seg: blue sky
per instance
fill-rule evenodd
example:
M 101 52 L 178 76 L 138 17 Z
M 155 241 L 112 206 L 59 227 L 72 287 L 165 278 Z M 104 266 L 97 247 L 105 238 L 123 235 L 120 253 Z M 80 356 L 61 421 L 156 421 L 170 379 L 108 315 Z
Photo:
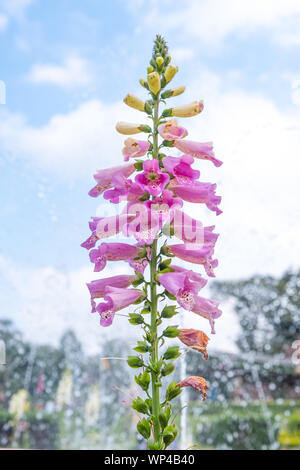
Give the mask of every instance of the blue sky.
M 86 322 L 89 301 L 84 282 L 93 278 L 92 269 L 87 262 L 87 253 L 78 246 L 88 234 L 87 223 L 90 216 L 109 210 L 103 204 L 88 197 L 87 192 L 93 183 L 92 174 L 95 169 L 115 165 L 121 161 L 122 138 L 113 130 L 116 120 L 142 120 L 141 114 L 125 108 L 121 101 L 127 92 L 143 95 L 137 79 L 144 77 L 155 34 L 160 33 L 167 37 L 173 61 L 180 66 L 174 84 L 187 86 L 186 94 L 178 98 L 179 103 L 204 98 L 205 110 L 201 116 L 184 124 L 195 140 L 213 140 L 218 158 L 225 162 L 221 169 L 210 168 L 206 162 L 199 166 L 204 180 L 217 182 L 223 201 L 224 214 L 216 220 L 202 208 L 198 215 L 204 221 L 216 224 L 221 237 L 217 254 L 220 261 L 219 278 L 237 278 L 259 273 L 279 274 L 287 268 L 298 266 L 300 223 L 299 218 L 300 68 L 300 5 L 298 0 L 251 1 L 241 0 L 189 0 L 185 1 L 125 0 L 100 1 L 56 0 L 49 2 L 38 0 L 0 0 L 0 79 L 6 83 L 6 104 L 0 104 L 1 230 L 0 268 L 2 316 L 10 316 L 29 335 L 43 340 L 50 335 L 56 340 L 65 327 L 72 326 L 83 336 L 89 338 L 90 329 L 98 342 L 99 331 L 94 317 Z M 219 321 L 225 332 L 220 344 L 230 348 L 235 333 L 225 328 L 235 320 L 230 313 Z M 118 266 L 103 275 L 126 268 Z

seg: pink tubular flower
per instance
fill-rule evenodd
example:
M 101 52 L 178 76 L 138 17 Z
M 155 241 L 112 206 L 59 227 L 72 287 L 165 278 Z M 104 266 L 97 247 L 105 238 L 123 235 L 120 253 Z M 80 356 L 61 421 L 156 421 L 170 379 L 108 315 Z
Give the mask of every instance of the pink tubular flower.
M 196 376 L 191 376 L 187 378 L 186 378 L 177 384 L 177 386 L 181 388 L 189 386 L 193 387 L 195 389 L 201 393 L 203 400 L 206 400 L 207 396 L 207 392 L 208 388 L 206 380 L 204 378 Z
M 148 258 L 150 261 L 151 257 L 151 251 L 150 247 L 147 247 L 145 252 L 145 256 L 140 258 L 134 257 L 131 258 L 127 260 L 127 261 L 132 268 L 136 271 L 142 274 L 144 274 L 144 272 L 148 264 Z M 139 246 L 139 245 L 140 244 L 136 245 Z
M 220 215 L 222 212 L 218 207 L 221 201 L 221 196 L 215 196 L 216 184 L 206 183 L 196 181 L 191 185 L 179 185 L 176 181 L 172 180 L 171 184 L 169 185 L 169 189 L 172 189 L 175 195 L 188 202 L 197 203 L 204 203 L 208 208 L 216 213 L 216 215 Z
M 112 187 L 113 189 L 106 190 L 103 195 L 104 199 L 108 200 L 112 203 L 117 204 L 121 202 L 122 200 L 126 200 L 128 193 L 132 185 L 132 181 L 126 178 L 120 173 L 119 173 L 112 178 Z
M 105 267 L 107 261 L 115 261 L 126 260 L 137 255 L 137 247 L 128 244 L 120 243 L 102 243 L 97 249 L 91 250 L 90 254 L 90 258 L 91 262 L 95 264 L 94 271 L 98 272 L 102 271 Z
M 92 219 L 89 223 L 89 227 L 92 232 L 91 236 L 85 241 L 81 244 L 81 246 L 89 250 L 94 247 L 99 239 L 96 233 L 96 229 L 98 222 L 100 222 L 104 218 L 92 217 Z
M 96 312 L 96 304 L 94 300 L 96 298 L 100 298 L 104 297 L 106 290 L 107 286 L 114 287 L 123 288 L 127 288 L 137 279 L 137 275 L 118 275 L 116 276 L 110 277 L 92 281 L 87 284 L 91 297 L 92 312 Z
M 192 310 L 195 313 L 203 317 L 204 318 L 208 319 L 211 327 L 211 334 L 215 334 L 214 324 L 215 320 L 221 316 L 222 312 L 219 308 L 219 303 L 213 300 L 204 298 L 199 296 L 196 296 L 194 306 Z
M 182 207 L 183 203 L 181 199 L 174 197 L 172 191 L 167 190 L 163 190 L 161 196 L 154 199 L 153 200 L 149 200 L 145 202 L 145 206 L 151 211 L 151 217 L 159 216 L 159 225 L 160 229 L 165 223 L 170 223 L 173 219 L 176 209 Z
M 166 249 L 168 252 L 181 259 L 195 264 L 199 264 L 203 265 L 208 276 L 215 277 L 213 270 L 218 264 L 218 260 L 212 260 L 214 248 L 211 244 L 198 244 L 183 244 L 169 245 Z
M 128 178 L 131 174 L 135 172 L 136 168 L 135 168 L 134 164 L 128 164 L 102 170 L 100 170 L 93 176 L 97 183 L 95 187 L 93 187 L 89 192 L 90 197 L 97 197 L 103 193 L 107 189 L 112 188 L 112 180 L 114 176 L 120 173 L 125 177 Z
M 211 142 L 203 143 L 187 140 L 182 141 L 175 141 L 174 146 L 181 151 L 199 159 L 204 159 L 212 161 L 215 166 L 217 167 L 221 166 L 223 162 L 215 158 L 213 150 L 213 145 Z
M 132 220 L 124 226 L 123 230 L 123 234 L 128 237 L 132 236 L 136 239 L 139 244 L 145 244 L 149 245 L 153 243 L 160 229 L 160 219 L 159 215 L 152 211 L 147 207 L 143 203 L 131 205 L 130 207 L 136 206 L 141 208 L 141 212 L 137 211 L 135 215 L 133 215 L 133 209 L 129 209 Z
M 144 293 L 138 290 L 132 289 L 120 288 L 112 287 L 108 286 L 106 289 L 104 299 L 107 303 L 100 303 L 96 309 L 100 315 L 100 324 L 105 327 L 111 325 L 115 314 L 115 312 L 127 307 L 135 302 L 143 296 L 144 296 Z
M 192 349 L 202 353 L 204 357 L 205 360 L 208 360 L 207 347 L 208 342 L 210 339 L 205 333 L 199 330 L 191 329 L 181 329 L 179 330 L 180 332 L 178 338 L 181 342 Z
M 102 239 L 110 237 L 115 235 L 122 231 L 123 227 L 134 217 L 130 217 L 127 213 L 124 213 L 119 215 L 103 218 L 98 221 L 96 228 L 96 235 L 98 239 Z
M 177 301 L 181 306 L 187 310 L 192 310 L 195 304 L 195 298 L 198 291 L 206 285 L 207 281 L 198 274 L 191 271 L 185 271 L 181 272 L 173 272 L 163 273 L 158 276 L 159 281 L 167 291 L 176 297 Z
M 122 151 L 124 157 L 124 161 L 129 161 L 130 158 L 137 158 L 145 155 L 148 151 L 150 147 L 150 143 L 146 141 L 142 141 L 131 138 L 127 138 L 124 143 L 125 145 Z
M 188 135 L 188 131 L 184 128 L 179 126 L 176 119 L 172 119 L 163 124 L 158 127 L 158 131 L 161 137 L 164 139 L 171 141 L 184 138 Z
M 177 180 L 179 184 L 191 184 L 200 177 L 200 171 L 192 169 L 191 165 L 194 161 L 193 157 L 189 155 L 183 155 L 180 157 L 174 157 L 168 156 L 163 158 L 162 160 L 164 167 L 168 173 L 172 174 Z
M 215 226 L 203 227 L 201 222 L 191 217 L 187 214 L 179 210 L 175 210 L 174 219 L 173 217 L 172 227 L 174 231 L 174 235 L 178 238 L 186 243 L 199 243 L 197 244 L 209 243 L 214 246 L 218 238 L 218 234 L 213 233 Z
M 143 172 L 139 174 L 135 177 L 135 181 L 141 185 L 145 191 L 149 192 L 152 196 L 158 196 L 164 188 L 167 183 L 168 183 L 170 178 L 168 174 L 162 172 L 159 167 L 159 163 L 157 159 L 149 160 L 144 162 L 143 167 Z

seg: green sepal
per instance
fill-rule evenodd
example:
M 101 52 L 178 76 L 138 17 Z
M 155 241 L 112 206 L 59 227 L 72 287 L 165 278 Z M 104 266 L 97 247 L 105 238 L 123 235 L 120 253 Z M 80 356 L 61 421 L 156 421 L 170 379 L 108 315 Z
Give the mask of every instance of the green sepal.
M 176 310 L 176 306 L 165 306 L 161 313 L 161 317 L 164 318 L 171 318 L 178 313 Z
M 163 356 L 163 359 L 166 360 L 172 360 L 177 358 L 180 356 L 179 347 L 177 346 L 170 346 L 165 352 Z
M 135 351 L 141 353 L 146 353 L 150 351 L 151 347 L 147 342 L 143 341 L 138 341 L 138 346 L 134 348 Z
M 144 319 L 143 319 L 142 315 L 136 313 L 133 313 L 129 314 L 129 322 L 134 325 L 140 325 L 144 323 Z
M 146 418 L 144 418 L 138 422 L 137 427 L 138 432 L 146 439 L 150 439 L 149 438 L 151 434 L 151 426 L 149 422 Z
M 174 425 L 170 425 L 165 428 L 162 435 L 165 446 L 167 447 L 176 439 L 178 431 L 177 430 L 176 426 L 173 424 Z
M 166 363 L 161 370 L 161 374 L 162 376 L 166 376 L 169 375 L 173 373 L 175 369 L 175 367 L 174 363 L 170 362 L 171 363 Z
M 178 336 L 180 332 L 178 328 L 178 325 L 172 325 L 174 326 L 169 326 L 164 330 L 162 334 L 166 337 L 169 338 L 174 338 Z
M 142 359 L 138 356 L 128 356 L 127 362 L 130 367 L 135 368 L 143 367 L 144 365 L 144 363 Z
M 179 395 L 180 395 L 182 390 L 181 389 L 176 383 L 177 382 L 172 382 L 168 387 L 166 393 L 166 401 L 169 401 L 175 398 Z
M 147 412 L 148 414 L 148 407 L 144 400 L 142 398 L 138 397 L 135 399 L 133 399 L 132 404 L 132 408 L 140 413 L 146 414 Z
M 150 376 L 146 371 L 136 376 L 135 377 L 135 382 L 141 387 L 143 391 L 147 391 L 149 387 L 150 381 Z

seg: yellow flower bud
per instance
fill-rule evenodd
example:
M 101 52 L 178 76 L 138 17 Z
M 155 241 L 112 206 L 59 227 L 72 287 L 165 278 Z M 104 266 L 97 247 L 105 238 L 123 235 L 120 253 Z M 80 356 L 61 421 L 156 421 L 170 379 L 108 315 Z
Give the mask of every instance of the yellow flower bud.
M 178 71 L 178 67 L 176 66 L 168 65 L 168 67 L 166 69 L 164 76 L 167 83 L 169 83 L 173 78 Z
M 156 62 L 158 66 L 159 67 L 161 67 L 164 63 L 164 61 L 163 57 L 160 56 L 156 58 Z
M 172 92 L 172 94 L 173 98 L 175 96 L 181 95 L 180 94 L 184 93 L 184 92 L 186 88 L 185 86 L 178 86 L 171 90 Z
M 155 95 L 159 92 L 161 88 L 160 77 L 158 73 L 159 72 L 151 72 L 153 73 L 149 74 L 147 78 L 150 91 Z
M 202 101 L 199 102 L 195 101 L 194 102 L 184 105 L 176 107 L 171 109 L 171 116 L 180 117 L 191 117 L 196 115 L 200 113 L 203 109 L 204 106 Z
M 136 134 L 142 132 L 141 127 L 142 126 L 141 124 L 137 124 L 124 122 L 117 122 L 116 126 L 116 130 L 121 134 L 126 135 L 131 135 Z
M 133 108 L 142 111 L 144 111 L 145 107 L 145 103 L 134 95 L 130 94 L 127 94 L 123 101 L 124 101 L 124 103 Z
M 147 68 L 147 72 L 148 74 L 153 72 L 154 70 L 153 66 L 148 66 Z

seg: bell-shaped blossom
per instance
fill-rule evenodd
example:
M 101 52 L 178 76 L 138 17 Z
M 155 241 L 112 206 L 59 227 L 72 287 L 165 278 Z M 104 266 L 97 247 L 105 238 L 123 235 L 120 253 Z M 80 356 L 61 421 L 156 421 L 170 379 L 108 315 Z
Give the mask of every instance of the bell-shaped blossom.
M 170 245 L 166 247 L 167 252 L 181 259 L 195 264 L 199 264 L 203 265 L 208 276 L 215 277 L 213 269 L 215 267 L 218 265 L 218 261 L 212 259 L 214 249 L 213 245 L 209 244 L 194 244 L 180 244 Z
M 145 205 L 151 212 L 151 217 L 159 216 L 159 227 L 161 228 L 165 223 L 169 223 L 173 220 L 174 214 L 177 209 L 182 207 L 183 203 L 181 199 L 174 197 L 172 191 L 167 190 L 163 190 L 161 195 L 151 200 L 146 200 Z
M 145 270 L 148 265 L 148 260 L 152 259 L 151 258 L 151 248 L 146 246 L 144 256 L 137 257 L 133 257 L 127 260 L 127 261 L 132 268 L 136 271 L 142 274 L 144 274 Z M 137 244 L 138 248 L 141 244 Z
M 200 330 L 190 329 L 180 329 L 180 334 L 179 332 L 178 338 L 181 342 L 190 348 L 199 352 L 203 354 L 205 360 L 209 359 L 208 358 L 207 349 L 207 344 L 210 339 L 204 332 Z
M 206 183 L 196 181 L 190 185 L 182 185 L 178 184 L 175 180 L 172 180 L 168 188 L 173 191 L 175 195 L 179 197 L 185 201 L 195 203 L 204 203 L 208 208 L 216 213 L 216 215 L 220 215 L 222 212 L 218 206 L 221 201 L 221 197 L 215 195 L 216 188 L 216 184 Z
M 125 145 L 122 151 L 124 158 L 125 161 L 127 161 L 131 158 L 137 158 L 145 155 L 148 151 L 150 147 L 150 143 L 146 141 L 137 140 L 132 138 L 127 138 L 124 143 Z
M 104 239 L 115 235 L 121 232 L 123 228 L 133 217 L 126 213 L 123 213 L 119 215 L 102 218 L 98 221 L 96 228 L 96 234 L 99 239 Z
M 199 296 L 196 296 L 194 305 L 192 311 L 197 314 L 203 317 L 204 318 L 208 319 L 211 327 L 211 333 L 215 335 L 214 322 L 215 324 L 215 319 L 219 318 L 221 316 L 222 312 L 219 308 L 219 303 L 213 300 L 204 298 Z
M 134 164 L 126 164 L 123 165 L 98 171 L 94 176 L 97 183 L 95 187 L 94 187 L 89 191 L 89 195 L 93 197 L 97 197 L 103 193 L 106 190 L 112 187 L 112 181 L 114 176 L 121 173 L 124 177 L 128 178 L 131 174 L 135 172 L 136 168 L 135 168 Z
M 181 151 L 192 156 L 196 158 L 205 160 L 209 160 L 217 167 L 222 166 L 223 162 L 215 158 L 213 150 L 213 146 L 212 142 L 201 143 L 194 141 L 185 140 L 183 141 L 178 141 L 174 142 L 174 146 Z
M 148 160 L 143 163 L 143 172 L 138 174 L 135 178 L 135 181 L 141 185 L 145 191 L 149 192 L 153 196 L 157 196 L 161 193 L 165 186 L 169 181 L 170 178 L 168 174 L 161 171 L 159 167 L 159 163 L 157 159 Z
M 91 250 L 90 254 L 90 258 L 91 262 L 95 264 L 94 271 L 99 272 L 105 268 L 107 261 L 114 261 L 127 260 L 132 257 L 137 256 L 137 248 L 138 247 L 123 243 L 102 243 L 97 249 Z
M 113 188 L 105 191 L 103 195 L 104 199 L 108 200 L 112 203 L 117 204 L 124 200 L 132 202 L 137 202 L 145 196 L 145 192 L 141 186 L 137 183 L 131 180 L 126 178 L 123 175 L 119 174 L 114 177 L 112 182 Z
M 201 393 L 203 400 L 206 400 L 208 387 L 206 380 L 204 378 L 196 376 L 191 376 L 186 378 L 177 384 L 177 386 L 181 388 L 185 387 L 190 386 Z
M 105 294 L 104 299 L 107 303 L 100 303 L 96 309 L 100 315 L 100 324 L 103 326 L 111 326 L 115 313 L 122 309 L 127 307 L 143 297 L 144 297 L 144 293 L 139 290 L 113 287 L 107 286 Z
M 194 161 L 193 157 L 189 155 L 182 155 L 181 157 L 177 157 L 167 156 L 162 159 L 165 170 L 176 178 L 175 182 L 180 185 L 191 184 L 200 177 L 200 171 L 192 169 L 191 165 Z
M 181 306 L 187 310 L 192 310 L 195 304 L 195 298 L 200 289 L 206 285 L 207 281 L 198 274 L 191 271 L 185 271 L 181 272 L 171 272 L 159 274 L 158 279 L 162 286 L 170 293 L 176 297 L 177 301 Z
M 160 229 L 161 229 L 160 214 L 150 210 L 143 202 L 136 203 L 128 204 L 127 208 L 127 212 L 132 219 L 123 227 L 123 234 L 127 237 L 133 236 L 139 244 L 145 244 L 149 245 L 153 243 Z
M 210 244 L 214 246 L 219 236 L 220 235 L 213 232 L 215 226 L 203 227 L 202 223 L 198 220 L 194 219 L 187 214 L 180 210 L 175 210 L 174 217 L 172 223 L 172 227 L 174 231 L 174 235 L 178 238 L 186 243 Z
M 122 288 L 126 288 L 130 286 L 133 282 L 137 280 L 137 275 L 119 275 L 97 280 L 94 280 L 87 284 L 90 294 L 91 298 L 92 312 L 96 312 L 96 304 L 94 299 L 104 297 L 106 290 L 107 286 L 114 287 Z
M 166 123 L 162 124 L 158 127 L 158 131 L 160 135 L 163 139 L 171 141 L 179 139 L 182 139 L 188 135 L 188 131 L 184 128 L 178 125 L 178 124 L 177 120 L 173 119 L 166 122 Z

